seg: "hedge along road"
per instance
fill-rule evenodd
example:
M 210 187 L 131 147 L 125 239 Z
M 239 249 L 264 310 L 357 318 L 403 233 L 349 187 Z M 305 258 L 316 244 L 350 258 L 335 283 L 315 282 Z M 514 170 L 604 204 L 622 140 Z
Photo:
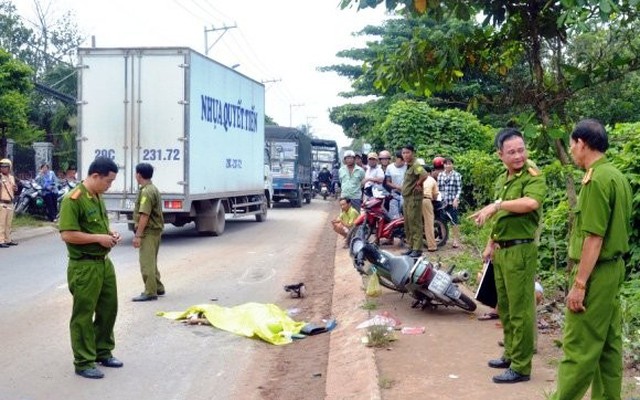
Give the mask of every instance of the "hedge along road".
M 207 303 L 229 306 L 250 302 L 278 304 L 287 295 L 282 289 L 300 267 L 300 256 L 324 228 L 329 214 L 335 213 L 333 202 L 315 201 L 299 210 L 284 205 L 270 211 L 266 222 L 258 223 L 252 218 L 228 221 L 224 235 L 217 237 L 199 237 L 191 225 L 180 229 L 167 226 L 160 250 L 160 270 L 168 294 L 157 301 L 134 303 L 129 300 L 143 290 L 135 249 L 131 245 L 131 233 L 126 231 L 126 225 L 117 223 L 112 226 L 124 236 L 123 242 L 112 251 L 118 282 L 119 311 L 115 329 L 116 345 L 114 355 L 125 363 L 122 369 L 100 368 L 106 373 L 103 380 L 88 380 L 74 375 L 68 325 L 72 300 L 66 284 L 66 250 L 57 233 L 22 240 L 19 246 L 0 250 L 0 321 L 1 352 L 5 361 L 0 366 L 0 398 L 41 399 L 127 399 L 131 398 L 178 399 L 230 399 L 246 368 L 260 364 L 258 350 L 275 347 L 206 326 L 188 326 L 156 316 L 156 311 L 181 311 L 192 305 Z M 259 393 L 246 393 L 247 398 L 259 398 Z

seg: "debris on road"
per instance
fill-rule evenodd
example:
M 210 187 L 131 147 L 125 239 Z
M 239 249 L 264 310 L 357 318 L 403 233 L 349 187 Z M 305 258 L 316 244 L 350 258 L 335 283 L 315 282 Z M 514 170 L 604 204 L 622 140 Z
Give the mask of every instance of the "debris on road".
M 305 297 L 306 293 L 306 289 L 304 284 L 305 283 L 301 282 L 300 283 L 287 285 L 284 286 L 284 290 L 289 293 L 292 298 L 301 298 Z
M 401 333 L 407 335 L 411 335 L 424 334 L 426 330 L 424 326 L 420 327 L 404 327 L 401 329 Z

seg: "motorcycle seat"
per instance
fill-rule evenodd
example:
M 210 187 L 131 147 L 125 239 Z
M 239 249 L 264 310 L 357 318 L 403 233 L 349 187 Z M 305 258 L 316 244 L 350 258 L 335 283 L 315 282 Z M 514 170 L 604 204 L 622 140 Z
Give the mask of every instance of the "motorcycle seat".
M 406 256 L 397 256 L 387 252 L 383 251 L 388 258 L 388 264 L 390 267 L 390 273 L 392 282 L 397 286 L 404 287 L 408 283 L 409 277 L 409 273 L 413 266 L 414 262 L 413 258 Z

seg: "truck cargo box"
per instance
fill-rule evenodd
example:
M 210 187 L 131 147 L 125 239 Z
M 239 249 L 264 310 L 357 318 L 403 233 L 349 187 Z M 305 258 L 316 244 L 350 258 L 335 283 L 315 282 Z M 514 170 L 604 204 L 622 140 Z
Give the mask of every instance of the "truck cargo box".
M 135 178 L 135 166 L 144 161 L 155 167 L 153 181 L 163 196 L 165 220 L 179 226 L 195 220 L 199 232 L 221 234 L 224 228 L 224 216 L 228 213 L 237 216 L 254 215 L 261 221 L 266 215 L 266 202 L 264 196 L 264 85 L 249 78 L 188 48 L 81 48 L 78 52 L 80 70 L 78 90 L 78 143 L 79 173 L 85 176 L 92 160 L 99 156 L 110 157 L 120 166 L 120 172 L 105 198 L 109 210 L 131 215 L 138 187 Z

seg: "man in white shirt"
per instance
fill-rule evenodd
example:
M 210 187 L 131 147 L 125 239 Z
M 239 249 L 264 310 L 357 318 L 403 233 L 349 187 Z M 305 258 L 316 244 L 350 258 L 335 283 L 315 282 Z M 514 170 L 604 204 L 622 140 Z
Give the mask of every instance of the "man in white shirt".
M 371 189 L 375 188 L 383 190 L 382 186 L 385 176 L 385 175 L 381 168 L 378 164 L 378 155 L 374 152 L 368 154 L 368 167 L 365 173 L 365 177 L 362 182 L 363 188 L 364 188 L 365 200 L 372 196 Z
M 402 157 L 401 152 L 396 152 L 394 163 L 389 165 L 386 170 L 385 177 L 385 187 L 390 191 L 392 198 L 389 204 L 389 213 L 392 219 L 400 217 L 400 210 L 402 210 L 402 197 L 401 192 L 405 174 L 407 167 Z

